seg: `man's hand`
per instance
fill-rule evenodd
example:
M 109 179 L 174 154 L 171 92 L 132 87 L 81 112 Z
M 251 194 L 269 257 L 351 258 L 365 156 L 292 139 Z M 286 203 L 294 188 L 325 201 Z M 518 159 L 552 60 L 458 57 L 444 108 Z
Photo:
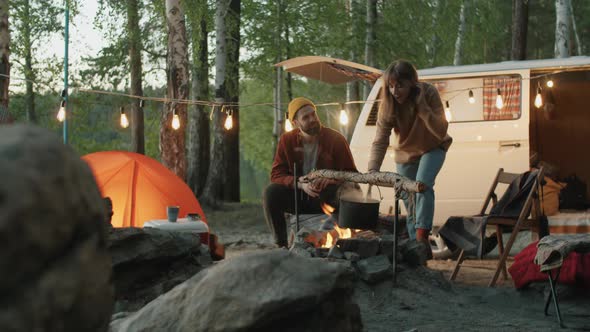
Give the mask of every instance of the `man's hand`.
M 324 190 L 328 185 L 332 184 L 336 184 L 340 181 L 330 179 L 322 178 L 318 178 L 312 182 L 312 187 L 318 192 L 320 192 Z
M 311 197 L 319 197 L 319 195 L 320 191 L 317 191 L 313 186 L 311 183 L 298 182 L 298 188 L 303 190 L 305 193 Z

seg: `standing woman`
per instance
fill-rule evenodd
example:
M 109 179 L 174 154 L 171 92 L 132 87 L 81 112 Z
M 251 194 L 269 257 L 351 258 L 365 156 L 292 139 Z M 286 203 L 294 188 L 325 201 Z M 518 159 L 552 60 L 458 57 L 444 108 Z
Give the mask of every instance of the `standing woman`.
M 401 59 L 392 63 L 387 69 L 382 77 L 383 81 L 381 103 L 378 115 L 376 136 L 371 148 L 368 168 L 369 172 L 379 171 L 390 142 L 392 128 L 395 134 L 392 144 L 394 149 L 397 173 L 411 179 L 425 184 L 427 188 L 425 192 L 416 194 L 415 215 L 408 213 L 407 226 L 409 237 L 425 243 L 429 246 L 428 237 L 433 224 L 434 206 L 434 189 L 435 179 L 443 164 L 448 149 L 452 142 L 452 138 L 447 133 L 448 123 L 445 117 L 441 98 L 436 88 L 431 84 L 418 81 L 418 75 L 414 65 Z M 404 203 L 408 211 L 408 197 L 404 197 Z

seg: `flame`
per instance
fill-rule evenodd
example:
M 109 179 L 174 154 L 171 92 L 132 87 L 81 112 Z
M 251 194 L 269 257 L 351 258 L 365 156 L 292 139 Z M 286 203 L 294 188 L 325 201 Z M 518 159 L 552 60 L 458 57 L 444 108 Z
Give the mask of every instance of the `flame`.
M 323 212 L 327 215 L 332 215 L 333 211 L 334 213 L 335 208 L 330 205 L 326 203 L 322 203 L 321 207 Z
M 326 233 L 326 236 L 325 243 L 320 247 L 325 248 L 330 248 L 335 245 L 338 239 L 344 239 L 351 238 L 360 230 L 345 228 L 341 228 L 336 225 L 335 225 L 333 230 L 330 231 Z

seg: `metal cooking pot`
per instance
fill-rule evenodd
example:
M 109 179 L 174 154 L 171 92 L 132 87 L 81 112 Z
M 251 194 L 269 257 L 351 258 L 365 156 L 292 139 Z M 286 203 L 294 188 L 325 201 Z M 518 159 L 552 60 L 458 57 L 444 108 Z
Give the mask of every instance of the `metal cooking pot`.
M 351 198 L 341 197 L 339 202 L 338 215 L 338 224 L 340 228 L 363 229 L 372 229 L 376 228 L 378 220 L 379 208 L 380 201 L 369 198 Z

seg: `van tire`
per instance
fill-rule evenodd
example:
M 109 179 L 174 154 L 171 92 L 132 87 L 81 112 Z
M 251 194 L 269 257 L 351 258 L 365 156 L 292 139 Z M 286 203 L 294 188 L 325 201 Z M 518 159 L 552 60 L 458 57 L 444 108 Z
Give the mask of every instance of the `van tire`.
M 450 259 L 455 260 L 457 259 L 459 254 L 460 250 L 453 251 L 448 248 L 443 239 L 438 233 L 438 228 L 433 228 L 433 229 L 429 237 L 429 241 L 430 243 L 433 256 L 433 259 L 442 260 Z

